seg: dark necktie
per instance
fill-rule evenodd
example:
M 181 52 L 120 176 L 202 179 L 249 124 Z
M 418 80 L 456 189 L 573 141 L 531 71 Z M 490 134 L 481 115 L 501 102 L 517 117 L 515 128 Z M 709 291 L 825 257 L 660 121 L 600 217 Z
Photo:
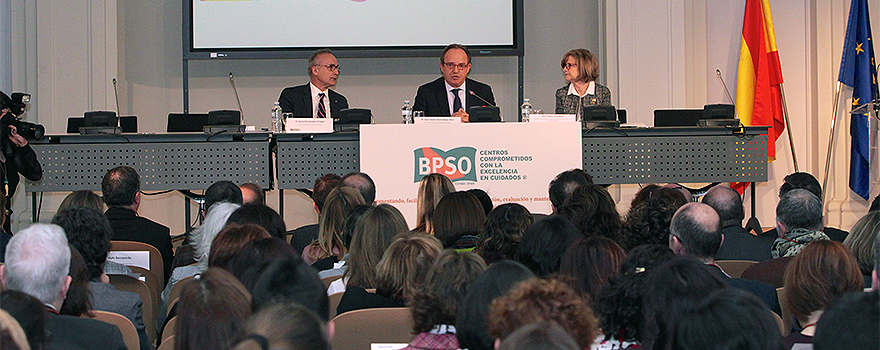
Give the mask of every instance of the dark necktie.
M 326 109 L 324 105 L 324 100 L 325 94 L 323 93 L 319 93 L 318 110 L 317 117 L 320 118 L 327 118 Z
M 462 89 L 459 88 L 455 88 L 450 91 L 454 94 L 453 109 L 453 114 L 459 111 L 462 107 L 462 102 L 458 92 Z

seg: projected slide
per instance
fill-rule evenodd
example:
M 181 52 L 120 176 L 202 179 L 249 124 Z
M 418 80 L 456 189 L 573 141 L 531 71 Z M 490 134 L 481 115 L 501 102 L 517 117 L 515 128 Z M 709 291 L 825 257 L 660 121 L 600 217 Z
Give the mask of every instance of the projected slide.
M 514 0 L 192 0 L 192 49 L 246 49 L 324 47 L 408 47 L 443 46 L 453 42 L 464 43 L 468 45 L 505 46 L 514 45 Z

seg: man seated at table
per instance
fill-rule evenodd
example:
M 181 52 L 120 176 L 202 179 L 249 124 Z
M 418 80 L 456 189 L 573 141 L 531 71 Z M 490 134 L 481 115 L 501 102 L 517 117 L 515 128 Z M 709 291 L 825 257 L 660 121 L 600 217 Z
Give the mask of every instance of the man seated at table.
M 314 52 L 309 59 L 308 73 L 310 78 L 310 83 L 298 86 L 285 88 L 278 99 L 283 113 L 292 113 L 294 117 L 313 118 L 329 118 L 338 114 L 340 110 L 348 108 L 348 103 L 344 96 L 330 89 L 336 85 L 340 70 L 337 59 L 329 49 L 322 49 Z
M 413 111 L 424 111 L 426 116 L 451 116 L 461 118 L 463 122 L 469 122 L 468 108 L 474 106 L 483 106 L 488 104 L 479 98 L 487 100 L 493 107 L 495 102 L 491 87 L 486 84 L 467 78 L 471 68 L 471 54 L 465 46 L 458 44 L 450 44 L 443 50 L 440 60 L 442 77 L 419 87 L 413 107 Z

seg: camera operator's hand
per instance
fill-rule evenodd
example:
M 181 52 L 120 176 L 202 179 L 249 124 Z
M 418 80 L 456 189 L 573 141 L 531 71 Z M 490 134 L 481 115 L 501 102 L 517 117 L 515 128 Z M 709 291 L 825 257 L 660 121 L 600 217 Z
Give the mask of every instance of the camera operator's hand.
M 9 125 L 10 132 L 9 135 L 9 139 L 18 147 L 23 147 L 27 145 L 28 143 L 26 139 L 17 133 L 17 130 L 15 126 L 11 125 Z

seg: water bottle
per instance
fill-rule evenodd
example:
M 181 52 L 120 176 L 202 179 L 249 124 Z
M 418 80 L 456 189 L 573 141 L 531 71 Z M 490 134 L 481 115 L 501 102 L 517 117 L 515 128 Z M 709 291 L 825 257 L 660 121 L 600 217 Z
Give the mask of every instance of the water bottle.
M 271 126 L 270 131 L 274 133 L 278 133 L 282 132 L 282 124 L 281 115 L 282 111 L 279 102 L 275 102 L 271 110 Z
M 532 106 L 529 99 L 527 98 L 526 98 L 521 106 L 521 122 L 529 122 L 530 115 L 532 112 Z
M 403 124 L 413 124 L 412 109 L 412 107 L 409 100 L 405 100 L 402 109 L 402 120 Z

